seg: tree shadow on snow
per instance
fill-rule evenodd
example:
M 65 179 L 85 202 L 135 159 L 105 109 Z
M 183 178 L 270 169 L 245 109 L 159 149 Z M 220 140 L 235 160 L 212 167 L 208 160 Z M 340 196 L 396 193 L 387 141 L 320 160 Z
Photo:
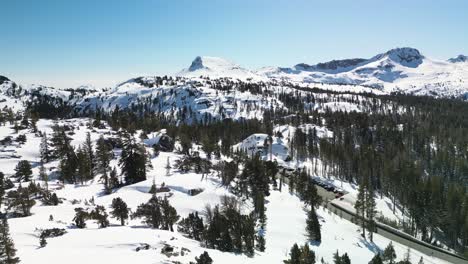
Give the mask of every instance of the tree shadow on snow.
M 321 245 L 321 241 L 311 240 L 309 240 L 308 243 L 313 246 L 319 247 Z
M 358 245 L 364 245 L 367 249 L 375 254 L 380 253 L 382 250 L 373 242 L 368 241 L 361 237 L 359 240 Z

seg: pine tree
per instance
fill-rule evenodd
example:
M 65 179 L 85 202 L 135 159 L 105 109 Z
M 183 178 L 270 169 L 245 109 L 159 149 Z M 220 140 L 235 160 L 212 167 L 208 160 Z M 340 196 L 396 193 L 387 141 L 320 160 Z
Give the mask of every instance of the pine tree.
M 82 208 L 75 208 L 75 216 L 73 219 L 77 228 L 85 228 L 86 226 L 86 222 L 89 218 L 89 213 Z
M 108 171 L 109 164 L 112 157 L 112 151 L 111 147 L 107 144 L 103 136 L 100 136 L 100 137 L 97 142 L 96 151 L 96 159 L 97 163 L 96 166 L 97 172 L 102 174 Z
M 53 132 L 51 140 L 51 145 L 54 149 L 53 153 L 54 157 L 62 159 L 70 150 L 70 148 L 72 148 L 70 144 L 71 140 L 71 138 L 66 135 L 65 128 L 57 125 L 55 125 L 51 128 L 53 128 Z
M 95 158 L 91 136 L 90 132 L 87 132 L 86 138 L 83 149 L 85 152 L 87 156 L 88 163 L 89 165 L 88 170 L 89 179 L 90 179 L 94 178 Z
M 49 177 L 48 179 L 48 174 L 45 167 L 44 168 L 44 164 L 41 160 L 39 168 L 39 177 L 44 183 L 46 190 L 47 192 L 48 190 L 48 183 Z
M 1 206 L 2 206 L 5 195 L 5 176 L 2 171 L 1 173 L 0 171 L 0 208 L 1 210 Z
M 342 261 L 341 256 L 339 254 L 338 250 L 333 254 L 333 258 L 334 264 L 343 264 Z
M 315 264 L 316 262 L 316 258 L 315 253 L 312 249 L 311 251 L 307 242 L 305 245 L 301 247 L 301 259 L 300 257 L 301 264 Z
M 136 211 L 132 214 L 132 218 L 143 218 L 143 222 L 150 226 L 152 228 L 158 228 L 161 226 L 163 219 L 162 220 L 163 215 L 162 215 L 160 203 L 159 199 L 155 196 L 154 196 L 146 203 L 142 204 L 138 206 Z
M 389 264 L 394 264 L 395 262 L 396 257 L 396 253 L 392 244 L 392 242 L 390 242 L 388 246 L 384 249 L 382 256 L 382 259 L 383 261 L 388 263 Z
M 110 212 L 111 216 L 117 219 L 118 220 L 120 220 L 122 226 L 126 225 L 125 224 L 125 219 L 126 221 L 129 217 L 130 210 L 129 209 L 127 206 L 127 204 L 119 197 L 112 199 L 112 203 L 111 205 L 112 211 Z
M 20 262 L 19 258 L 17 257 L 16 256 L 16 251 L 13 240 L 11 238 L 9 232 L 9 227 L 7 219 L 4 217 L 0 226 L 0 263 L 11 264 L 15 264 Z
M 289 254 L 290 256 L 290 258 L 289 259 L 284 261 L 285 264 L 301 264 L 301 252 L 297 244 L 295 243 L 291 249 Z
M 362 229 L 362 238 L 366 238 L 365 234 L 366 226 L 366 218 L 365 220 L 366 214 L 366 208 L 367 202 L 366 204 L 367 192 L 367 181 L 364 181 L 359 185 L 357 198 L 354 206 L 356 210 L 356 214 L 360 223 L 360 225 Z
M 336 264 L 351 264 L 350 258 L 349 257 L 347 253 L 345 253 L 341 256 L 340 257 L 339 253 L 337 249 L 336 254 L 335 252 L 333 256 L 334 262 Z
M 97 173 L 102 174 L 101 178 L 104 182 L 104 186 L 106 194 L 110 194 L 112 189 L 116 186 L 110 181 L 108 173 L 109 169 L 109 165 L 112 155 L 112 151 L 111 149 L 105 141 L 102 135 L 100 137 L 97 142 L 96 153 L 96 169 Z
M 209 255 L 208 252 L 204 251 L 205 252 L 200 255 L 200 256 L 195 258 L 196 262 L 196 264 L 212 264 L 213 262 L 213 261 Z
M 49 162 L 50 158 L 50 153 L 48 140 L 46 132 L 43 132 L 43 135 L 41 139 L 40 148 L 40 157 L 42 162 L 45 163 Z
M 78 159 L 73 147 L 67 149 L 67 151 L 63 156 L 59 163 L 60 177 L 63 182 L 67 181 L 71 183 L 76 183 L 76 175 L 79 164 L 78 163 Z
M 115 167 L 114 166 L 110 173 L 109 178 L 109 188 L 111 189 L 116 188 L 121 185 L 121 184 L 118 178 L 117 171 Z
M 172 231 L 173 233 L 173 225 L 178 221 L 180 217 L 177 213 L 176 209 L 170 205 L 168 200 L 165 196 L 164 199 L 160 200 L 160 203 L 163 216 L 163 229 Z
M 97 220 L 98 223 L 100 228 L 105 228 L 109 226 L 108 215 L 104 206 L 100 205 L 97 205 L 94 210 L 91 211 L 90 216 L 92 219 Z
M 310 240 L 321 242 L 321 234 L 320 223 L 319 223 L 317 215 L 314 208 L 312 208 L 312 209 L 308 211 L 306 223 L 306 227 L 307 235 Z
M 15 177 L 19 180 L 17 181 L 21 181 L 23 180 L 27 182 L 30 181 L 30 178 L 32 174 L 32 170 L 31 165 L 28 160 L 22 160 L 20 161 L 19 161 L 15 169 Z
M 20 184 L 17 190 L 8 191 L 7 195 L 7 206 L 8 210 L 13 210 L 13 213 L 23 217 L 29 216 L 31 215 L 30 211 L 33 206 L 34 206 L 35 202 L 32 198 L 31 200 L 31 195 L 29 191 L 29 188 L 23 188 Z
M 376 203 L 374 195 L 374 192 L 372 187 L 371 187 L 367 190 L 366 194 L 366 198 L 365 200 L 366 204 L 365 208 L 366 210 L 366 214 L 367 220 L 366 218 L 367 223 L 367 227 L 369 235 L 370 241 L 373 242 L 373 235 L 375 228 L 375 217 L 377 212 L 376 209 Z
M 341 263 L 344 264 L 351 264 L 351 261 L 347 253 L 344 253 L 341 258 Z
M 151 168 L 151 164 L 148 157 L 145 149 L 142 145 L 137 143 L 134 137 L 128 133 L 124 133 L 123 138 L 123 146 L 121 156 L 119 162 L 121 169 L 122 176 L 124 174 L 126 184 L 133 184 L 142 181 L 146 180 L 147 169 Z
M 370 264 L 383 264 L 383 262 L 380 254 L 378 253 L 375 255 L 374 256 L 369 263 Z
M 157 189 L 154 178 L 153 176 L 153 182 L 150 188 L 149 193 L 155 195 L 156 195 L 157 191 Z
M 79 177 L 81 184 L 84 184 L 84 182 L 90 180 L 91 176 L 90 171 L 91 165 L 89 161 L 88 153 L 85 150 L 84 146 L 79 146 L 76 153 L 77 165 L 77 173 Z

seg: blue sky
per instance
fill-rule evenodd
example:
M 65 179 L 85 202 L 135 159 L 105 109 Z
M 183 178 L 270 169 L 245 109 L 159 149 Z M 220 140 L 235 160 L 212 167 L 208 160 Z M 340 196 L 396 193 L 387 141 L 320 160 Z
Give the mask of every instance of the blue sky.
M 251 0 L 224 1 L 140 0 L 131 1 L 109 0 L 41 0 L 0 0 L 0 73 L 22 84 L 37 83 L 60 87 L 71 87 L 89 83 L 99 86 L 108 86 L 139 75 L 171 74 L 185 67 L 198 55 L 217 56 L 226 58 L 248 68 L 255 68 L 263 66 L 291 66 L 300 62 L 313 63 L 339 58 L 368 57 L 395 47 L 409 46 L 417 48 L 425 55 L 437 59 L 445 59 L 461 54 L 468 54 L 468 1 L 419 1 L 339 0 L 323 1 L 305 0 L 273 1 Z

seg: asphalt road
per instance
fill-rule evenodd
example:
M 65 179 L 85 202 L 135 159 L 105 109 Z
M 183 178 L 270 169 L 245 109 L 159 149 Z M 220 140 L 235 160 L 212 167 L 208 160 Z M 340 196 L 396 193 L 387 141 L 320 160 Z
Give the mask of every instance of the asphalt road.
M 377 222 L 376 233 L 393 241 L 395 241 L 410 248 L 423 253 L 429 256 L 437 258 L 456 264 L 468 264 L 468 260 L 464 259 L 457 255 L 439 248 L 430 244 L 421 241 L 405 233 L 395 229 L 379 223 Z M 339 215 L 344 219 L 351 221 L 356 218 L 354 213 L 349 211 L 330 201 L 328 204 L 329 209 L 334 208 L 330 211 Z M 415 263 L 420 260 L 413 260 Z M 318 189 L 322 187 L 317 186 Z
M 441 259 L 454 264 L 468 264 L 468 260 L 465 259 L 457 255 L 429 244 L 416 239 L 408 234 L 379 223 L 377 222 L 376 233 L 393 241 L 395 241 L 412 249 L 423 253 L 432 257 Z M 334 209 L 330 211 L 351 222 L 355 219 L 355 214 L 332 202 L 335 198 L 335 194 L 326 190 L 320 186 L 316 185 L 318 194 L 322 197 L 323 201 L 328 201 L 328 209 Z M 286 176 L 284 183 L 288 184 L 288 179 Z M 420 260 L 411 260 L 415 263 Z

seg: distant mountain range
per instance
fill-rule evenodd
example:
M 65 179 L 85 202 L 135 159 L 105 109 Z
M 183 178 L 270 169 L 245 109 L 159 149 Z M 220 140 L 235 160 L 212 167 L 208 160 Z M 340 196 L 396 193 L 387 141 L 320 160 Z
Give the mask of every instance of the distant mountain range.
M 364 90 L 381 94 L 385 93 L 398 92 L 419 95 L 426 95 L 438 97 L 452 97 L 468 99 L 468 56 L 460 55 L 445 61 L 433 60 L 423 55 L 417 49 L 405 47 L 406 48 L 396 48 L 374 56 L 368 59 L 358 58 L 334 60 L 312 65 L 305 63 L 300 63 L 290 67 L 266 67 L 256 70 L 246 69 L 237 64 L 225 59 L 214 57 L 196 57 L 189 66 L 173 75 L 187 80 L 205 78 L 215 79 L 219 78 L 252 82 L 290 83 L 307 87 L 317 87 L 323 89 L 327 89 L 331 87 L 336 90 L 337 86 L 344 91 L 353 92 L 360 92 Z M 75 97 L 80 94 L 90 94 L 104 91 L 93 86 L 85 85 L 71 89 L 56 89 L 39 85 L 22 86 L 11 81 L 6 77 L 0 76 L 0 88 L 3 94 L 11 95 L 23 91 L 35 91 L 52 94 L 65 100 L 71 95 Z M 126 92 L 141 87 L 150 88 L 156 77 L 150 76 L 144 76 L 128 80 L 105 92 L 111 98 L 114 91 L 120 92 L 125 87 Z M 19 90 L 12 89 L 20 86 Z
M 176 74 L 178 76 L 190 77 L 205 76 L 212 78 L 227 77 L 243 80 L 262 81 L 274 80 L 279 81 L 287 81 L 299 83 L 311 83 L 349 85 L 354 85 L 368 87 L 385 92 L 401 92 L 422 95 L 431 95 L 445 97 L 453 97 L 466 96 L 468 89 L 468 60 L 466 56 L 462 55 L 443 61 L 439 61 L 427 58 L 414 48 L 396 48 L 367 59 L 359 58 L 337 60 L 311 65 L 304 63 L 300 63 L 292 67 L 267 67 L 256 70 L 250 70 L 243 68 L 236 64 L 224 59 L 211 57 L 197 57 L 192 63 L 190 67 Z

